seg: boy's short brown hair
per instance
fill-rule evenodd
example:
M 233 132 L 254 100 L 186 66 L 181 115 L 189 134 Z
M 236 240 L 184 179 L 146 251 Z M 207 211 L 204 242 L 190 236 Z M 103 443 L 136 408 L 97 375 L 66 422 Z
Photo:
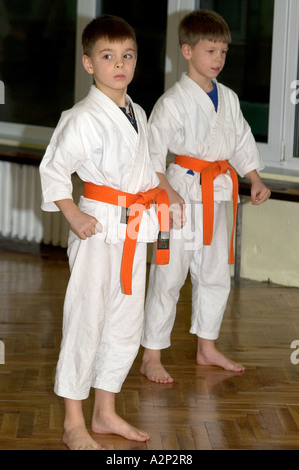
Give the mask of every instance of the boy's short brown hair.
M 93 20 L 87 25 L 83 32 L 82 37 L 83 53 L 89 57 L 92 55 L 93 49 L 96 43 L 99 39 L 106 39 L 112 42 L 119 41 L 123 41 L 127 39 L 132 39 L 135 43 L 137 48 L 137 42 L 135 33 L 132 27 L 122 18 L 116 16 L 104 14 Z
M 220 41 L 229 44 L 231 41 L 231 34 L 228 26 L 225 20 L 216 12 L 209 10 L 197 10 L 185 16 L 181 21 L 179 27 L 179 39 L 180 45 L 187 44 L 193 47 L 196 45 L 199 40 L 207 40 L 213 42 Z

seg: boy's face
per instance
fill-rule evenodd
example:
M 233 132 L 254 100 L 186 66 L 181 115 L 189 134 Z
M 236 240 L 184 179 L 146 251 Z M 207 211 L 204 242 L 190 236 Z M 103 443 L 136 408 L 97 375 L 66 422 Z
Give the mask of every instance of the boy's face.
M 228 51 L 228 47 L 227 43 L 219 42 L 213 42 L 206 40 L 200 40 L 193 48 L 185 43 L 182 47 L 182 51 L 185 58 L 188 62 L 188 75 L 200 85 L 209 83 L 212 79 L 217 77 L 224 67 L 227 53 Z
M 112 99 L 116 101 L 126 93 L 127 87 L 133 78 L 137 59 L 136 43 L 131 39 L 127 39 L 123 41 L 118 41 L 112 42 L 105 39 L 99 39 L 95 45 L 91 57 L 84 55 L 83 60 L 83 64 L 88 73 L 93 75 L 97 88 L 99 89 Z M 117 103 L 121 106 L 125 103 Z

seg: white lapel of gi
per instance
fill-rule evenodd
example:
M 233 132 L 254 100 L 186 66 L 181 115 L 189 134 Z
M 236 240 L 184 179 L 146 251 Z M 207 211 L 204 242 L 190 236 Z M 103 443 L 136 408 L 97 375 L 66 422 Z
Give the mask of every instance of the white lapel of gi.
M 145 138 L 145 126 L 142 117 L 141 112 L 135 107 L 133 102 L 127 94 L 127 102 L 131 104 L 134 112 L 138 128 L 138 134 L 133 126 L 123 112 L 112 100 L 93 85 L 90 90 L 89 97 L 94 100 L 100 105 L 103 112 L 107 113 L 109 119 L 115 121 L 121 130 L 124 140 L 128 145 L 131 150 L 131 154 L 132 160 L 128 164 L 128 171 L 131 171 L 128 187 L 123 189 L 124 192 L 136 193 L 136 189 L 144 163 L 144 147 L 146 139 Z
M 206 115 L 210 126 L 210 143 L 208 151 L 205 158 L 209 160 L 213 161 L 218 153 L 219 143 L 219 138 L 222 134 L 225 121 L 225 103 L 223 95 L 223 92 L 216 79 L 214 81 L 216 84 L 218 92 L 218 111 L 216 112 L 213 102 L 205 91 L 195 82 L 183 73 L 182 80 L 182 84 L 186 86 L 191 93 L 193 98 L 198 104 Z
M 181 79 L 181 83 L 183 86 L 191 94 L 192 100 L 196 102 L 201 108 L 206 115 L 209 123 L 213 128 L 217 113 L 216 112 L 213 104 L 210 98 L 204 90 L 192 79 L 185 74 L 183 74 Z
M 134 147 L 132 147 L 132 155 L 133 163 L 131 167 L 131 174 L 129 180 L 129 187 L 127 188 L 127 192 L 135 194 L 140 180 L 140 176 L 144 173 L 144 165 L 146 164 L 146 160 L 145 156 L 147 151 L 147 129 L 145 120 L 139 107 L 135 106 L 133 102 L 129 96 L 127 96 L 127 100 L 130 102 L 133 109 L 138 128 L 138 135 L 136 132 L 131 123 L 129 123 L 135 133 L 135 137 L 137 137 L 137 139 Z
M 219 145 L 222 138 L 224 132 L 225 118 L 225 101 L 223 96 L 223 92 L 217 81 L 215 80 L 218 92 L 218 110 L 215 114 L 216 117 L 214 123 L 212 130 L 209 150 L 207 156 L 211 158 L 211 160 L 215 160 L 215 155 L 218 155 L 219 151 Z

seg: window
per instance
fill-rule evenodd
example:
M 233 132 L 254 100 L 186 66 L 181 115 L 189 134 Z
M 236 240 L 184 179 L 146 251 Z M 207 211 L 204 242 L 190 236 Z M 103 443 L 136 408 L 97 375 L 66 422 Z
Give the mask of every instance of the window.
M 0 138 L 2 142 L 45 146 L 49 140 L 61 111 L 86 96 L 92 81 L 82 67 L 81 33 L 89 21 L 102 12 L 123 16 L 135 28 L 139 45 L 138 66 L 134 80 L 130 86 L 129 93 L 135 101 L 140 103 L 149 114 L 156 99 L 179 78 L 186 66 L 179 49 L 176 29 L 180 20 L 188 11 L 200 8 L 214 9 L 224 16 L 232 30 L 233 42 L 230 47 L 227 64 L 219 79 L 237 92 L 245 116 L 251 126 L 266 166 L 279 169 L 299 170 L 299 112 L 297 103 L 299 98 L 298 70 L 299 32 L 299 0 L 212 0 L 154 0 L 150 2 L 142 2 L 135 0 L 26 0 L 0 0 L 0 101 L 5 87 L 5 105 L 0 105 Z
M 295 157 L 294 150 L 298 151 L 298 132 L 297 128 L 299 119 L 298 112 L 291 100 L 291 84 L 296 79 L 297 73 L 298 42 L 299 30 L 298 22 L 299 14 L 299 0 L 228 0 L 224 2 L 220 0 L 199 0 L 200 8 L 209 8 L 217 11 L 224 16 L 230 26 L 233 41 L 231 45 L 226 67 L 219 78 L 223 83 L 234 89 L 239 96 L 243 113 L 250 125 L 257 141 L 266 166 L 271 167 L 299 169 L 299 162 Z
M 24 1 L 14 0 L 0 0 L 0 16 L 1 20 L 0 35 L 0 72 L 1 80 L 5 85 L 5 106 L 0 106 L 0 121 L 19 124 L 25 123 L 34 126 L 55 127 L 62 110 L 72 106 L 74 99 L 75 42 L 76 36 L 76 12 L 77 4 L 76 0 L 37 1 L 31 0 Z
M 152 0 L 149 2 L 142 2 L 135 0 L 128 1 L 120 0 L 103 0 L 98 2 L 98 13 L 105 13 L 123 17 L 134 29 L 137 37 L 138 47 L 138 60 L 134 79 L 130 85 L 128 91 L 134 101 L 141 105 L 149 116 L 153 106 L 157 100 L 164 92 L 165 63 L 166 45 L 167 17 L 167 12 L 168 0 Z
M 295 107 L 295 121 L 294 142 L 294 157 L 299 158 L 299 61 L 298 59 L 298 64 L 297 79 L 292 84 L 292 88 L 291 101 L 292 103 Z
M 253 134 L 258 142 L 268 142 L 269 112 L 272 46 L 274 10 L 274 0 L 228 0 L 224 2 L 220 0 L 202 0 L 202 7 L 208 9 L 214 9 L 226 19 L 232 34 L 232 43 L 230 47 L 226 65 L 219 79 L 223 83 L 231 88 L 238 94 L 244 116 L 251 126 Z
M 142 105 L 148 115 L 155 102 L 164 90 L 167 19 L 168 0 L 155 0 L 141 4 L 135 0 L 88 0 L 45 0 L 41 2 L 37 0 L 20 1 L 16 0 L 0 0 L 0 71 L 1 97 L 5 93 L 5 104 L 0 107 L 0 140 L 6 144 L 45 146 L 49 140 L 62 111 L 69 108 L 87 94 L 92 81 L 83 68 L 81 59 L 82 55 L 81 35 L 86 24 L 99 14 L 104 13 L 115 14 L 124 18 L 135 28 L 139 49 L 138 63 L 134 80 L 130 86 L 129 92 L 134 100 Z

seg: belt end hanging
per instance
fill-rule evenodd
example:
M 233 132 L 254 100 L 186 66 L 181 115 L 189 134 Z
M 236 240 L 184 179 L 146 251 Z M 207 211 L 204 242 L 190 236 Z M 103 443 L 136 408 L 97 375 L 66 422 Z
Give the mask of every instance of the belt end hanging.
M 169 263 L 170 253 L 170 233 L 167 231 L 160 231 L 158 237 L 156 244 L 156 264 L 161 265 L 165 265 Z

